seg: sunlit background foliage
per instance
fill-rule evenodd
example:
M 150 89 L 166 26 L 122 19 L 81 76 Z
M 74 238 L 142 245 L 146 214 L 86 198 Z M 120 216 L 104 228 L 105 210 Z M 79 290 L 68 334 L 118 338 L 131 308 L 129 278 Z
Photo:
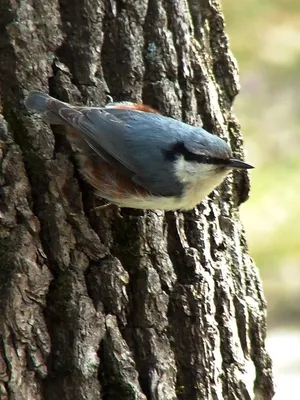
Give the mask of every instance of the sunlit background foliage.
M 241 212 L 247 235 L 251 254 L 260 270 L 268 303 L 268 320 L 271 351 L 281 348 L 286 361 L 280 360 L 279 351 L 274 356 L 275 368 L 279 374 L 277 399 L 296 399 L 300 398 L 298 389 L 291 397 L 286 391 L 292 389 L 296 381 L 300 382 L 300 197 L 300 4 L 300 0 L 223 0 L 222 5 L 232 51 L 238 61 L 240 71 L 241 91 L 235 102 L 234 109 L 243 129 L 247 161 L 255 165 L 256 169 L 251 172 L 252 191 L 249 201 L 242 206 Z M 287 356 L 290 345 L 294 354 L 299 354 L 297 361 Z M 271 334 L 280 331 L 281 335 L 278 344 Z M 276 365 L 281 362 L 286 364 Z

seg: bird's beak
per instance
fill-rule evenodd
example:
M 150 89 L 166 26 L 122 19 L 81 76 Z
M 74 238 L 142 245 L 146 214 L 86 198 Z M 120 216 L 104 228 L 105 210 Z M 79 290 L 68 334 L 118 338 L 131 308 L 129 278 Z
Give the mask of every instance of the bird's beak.
M 229 168 L 238 169 L 250 169 L 254 168 L 253 166 L 246 163 L 242 161 L 235 159 L 230 159 L 229 165 L 228 163 Z

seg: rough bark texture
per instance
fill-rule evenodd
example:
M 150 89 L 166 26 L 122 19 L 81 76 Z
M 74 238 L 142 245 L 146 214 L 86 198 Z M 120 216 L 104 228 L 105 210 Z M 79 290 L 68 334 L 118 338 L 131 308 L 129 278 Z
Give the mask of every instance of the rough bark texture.
M 265 303 L 257 270 L 248 254 L 244 233 L 239 218 L 238 205 L 247 199 L 249 184 L 247 175 L 241 172 L 233 174 L 194 211 L 182 213 L 147 212 L 123 209 L 120 214 L 103 210 L 98 216 L 94 209 L 96 202 L 90 187 L 79 176 L 71 150 L 59 127 L 54 130 L 26 111 L 23 102 L 29 90 L 41 89 L 63 100 L 83 104 L 105 104 L 107 91 L 116 100 L 143 101 L 164 113 L 204 127 L 228 140 L 237 156 L 242 154 L 240 129 L 231 112 L 232 102 L 238 91 L 236 64 L 230 53 L 219 4 L 213 0 L 35 0 L 22 1 L 0 0 L 0 109 L 3 117 L 0 121 L 1 156 L 0 173 L 0 332 L 0 398 L 13 400 L 88 399 L 122 400 L 145 399 L 157 400 L 230 399 L 271 399 L 273 395 L 271 363 L 265 348 Z

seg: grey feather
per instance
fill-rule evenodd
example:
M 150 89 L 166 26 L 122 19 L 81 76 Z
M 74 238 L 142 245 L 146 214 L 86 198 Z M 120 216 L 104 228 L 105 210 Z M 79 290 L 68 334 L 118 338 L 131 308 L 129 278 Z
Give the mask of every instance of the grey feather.
M 48 94 L 36 91 L 32 91 L 26 99 L 25 101 L 25 105 L 27 109 L 40 113 L 46 112 L 47 110 L 47 101 L 51 98 Z
M 36 91 L 32 91 L 26 99 L 25 101 L 25 105 L 28 110 L 31 110 L 41 114 L 41 116 L 44 122 L 57 125 L 63 124 L 62 120 L 57 113 L 49 110 L 49 101 L 51 101 L 52 97 L 45 93 L 40 92 Z M 66 104 L 57 100 L 56 101 L 65 106 Z
M 82 107 L 80 112 L 76 109 L 66 108 L 61 108 L 59 111 L 59 115 L 79 133 L 80 133 L 91 148 L 101 157 L 106 161 L 118 168 L 127 176 L 131 176 L 135 173 L 131 166 L 124 161 L 121 155 L 116 152 L 111 151 L 109 144 L 109 139 L 115 135 L 115 132 L 110 125 L 117 121 L 119 125 L 122 123 L 112 116 L 108 114 L 102 109 L 98 110 L 87 108 L 83 109 Z M 101 116 L 103 112 L 103 117 L 100 121 L 95 120 L 94 123 L 88 116 L 96 112 Z M 100 138 L 102 130 L 105 131 L 103 140 Z

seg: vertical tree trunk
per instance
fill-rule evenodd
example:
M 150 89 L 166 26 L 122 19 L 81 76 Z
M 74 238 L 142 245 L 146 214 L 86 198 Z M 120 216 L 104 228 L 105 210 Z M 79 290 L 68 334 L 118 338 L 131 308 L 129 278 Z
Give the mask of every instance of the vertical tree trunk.
M 69 145 L 58 127 L 54 130 L 26 111 L 23 102 L 29 90 L 41 89 L 65 101 L 96 105 L 105 104 L 107 91 L 116 100 L 141 101 L 159 109 L 163 113 L 204 127 L 229 141 L 236 155 L 242 155 L 242 136 L 230 108 L 238 90 L 236 65 L 230 53 L 219 4 L 214 0 L 44 0 L 13 1 L 0 0 L 0 107 L 3 117 L 0 121 L 1 156 L 0 171 L 0 222 L 0 398 L 16 400 L 89 399 L 121 400 L 138 399 L 164 400 L 223 399 L 252 399 L 271 399 L 273 395 L 271 363 L 265 348 L 265 304 L 258 272 L 247 252 L 246 240 L 239 218 L 238 205 L 247 199 L 249 184 L 246 173 L 237 171 L 192 212 L 170 213 L 122 209 L 121 216 L 103 210 L 98 216 L 94 209 L 95 199 L 90 187 L 80 179 Z

